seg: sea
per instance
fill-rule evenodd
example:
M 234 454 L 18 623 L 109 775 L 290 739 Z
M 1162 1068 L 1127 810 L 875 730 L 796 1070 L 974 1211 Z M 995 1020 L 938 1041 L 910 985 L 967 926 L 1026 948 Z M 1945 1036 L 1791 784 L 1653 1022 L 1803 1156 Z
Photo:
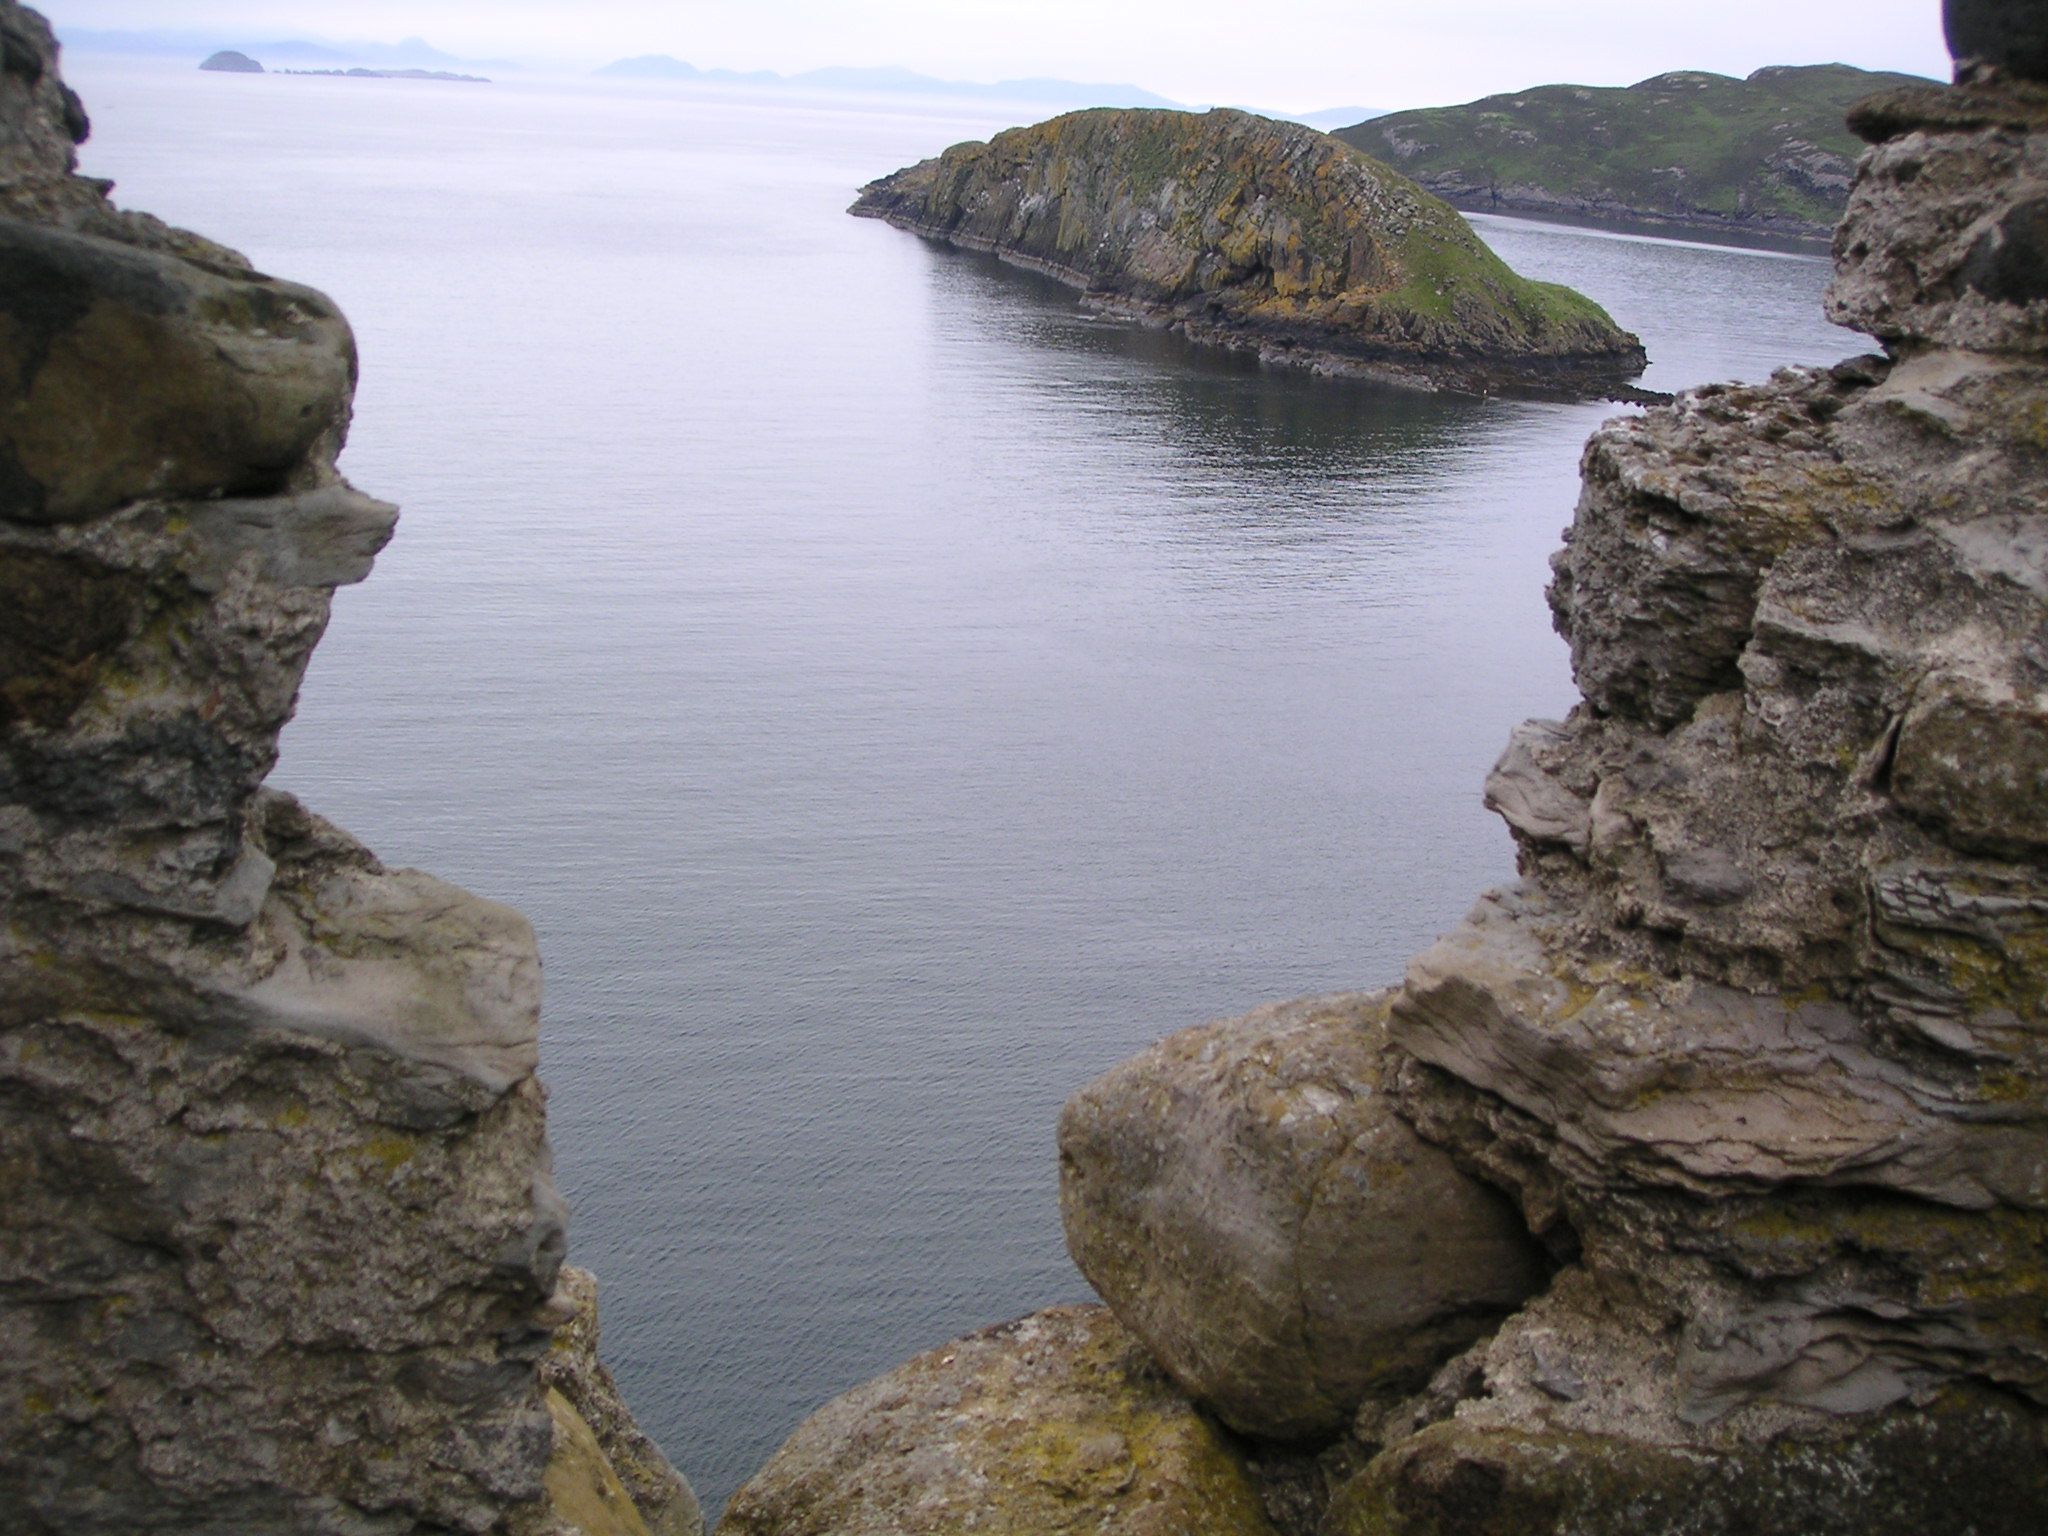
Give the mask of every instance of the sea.
M 466 84 L 232 75 L 82 54 L 66 61 L 96 123 L 82 169 L 115 180 L 118 200 L 204 232 L 341 302 L 360 340 L 362 377 L 344 471 L 404 514 L 369 583 L 340 593 L 274 778 L 397 864 L 425 867 L 530 916 L 548 981 L 543 1044 L 557 1179 L 573 1207 L 572 1256 L 601 1280 L 604 1351 L 642 1423 L 714 1509 L 824 1400 L 951 1336 L 1089 1293 L 1062 1249 L 1054 1122 L 1071 1091 L 1164 1033 L 1293 995 L 1385 986 L 1514 862 L 1480 787 L 1515 722 L 1565 713 L 1576 695 L 1543 598 L 1588 433 L 1621 407 L 1436 397 L 1273 370 L 1087 312 L 1059 285 L 844 213 L 864 181 L 1043 111 L 1029 106 L 566 80 Z M 1474 225 L 1522 273 L 1580 287 L 1647 343 L 1647 388 L 1671 390 L 1871 349 L 1821 318 L 1824 260 L 1479 217 Z

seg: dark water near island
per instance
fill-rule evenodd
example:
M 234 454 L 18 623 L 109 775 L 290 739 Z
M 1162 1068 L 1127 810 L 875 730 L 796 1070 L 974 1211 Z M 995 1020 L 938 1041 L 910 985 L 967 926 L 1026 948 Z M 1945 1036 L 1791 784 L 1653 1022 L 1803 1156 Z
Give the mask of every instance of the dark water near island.
M 1382 984 L 1513 863 L 1478 789 L 1514 721 L 1565 710 L 1573 694 L 1541 595 L 1587 432 L 1613 408 L 1442 400 L 1265 372 L 1084 315 L 1063 289 L 841 214 L 860 182 L 1006 119 L 703 92 L 198 75 L 78 58 L 70 66 L 99 124 L 85 169 L 120 180 L 122 198 L 245 248 L 263 267 L 330 290 L 356 323 L 365 368 L 347 471 L 406 514 L 371 583 L 341 595 L 277 777 L 380 850 L 522 908 L 538 928 L 550 985 L 543 1056 L 575 1256 L 603 1277 L 607 1352 L 645 1424 L 714 1506 L 822 1399 L 952 1334 L 1084 1293 L 1058 1237 L 1052 1122 L 1071 1089 L 1164 1031 L 1293 994 Z M 1477 219 L 1512 264 L 1584 288 L 1647 340 L 1653 387 L 1672 388 L 1860 350 L 1819 318 L 1820 261 Z

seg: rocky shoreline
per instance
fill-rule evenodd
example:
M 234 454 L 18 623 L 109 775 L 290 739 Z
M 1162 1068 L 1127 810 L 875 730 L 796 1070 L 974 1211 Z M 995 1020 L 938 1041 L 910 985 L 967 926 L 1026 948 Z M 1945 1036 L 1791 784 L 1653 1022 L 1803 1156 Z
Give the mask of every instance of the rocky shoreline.
M 1555 397 L 1634 397 L 1628 384 L 1647 364 L 1639 342 L 1576 292 L 1516 277 L 1449 208 L 1383 166 L 1310 129 L 1222 109 L 1205 114 L 1099 108 L 966 144 L 868 185 L 850 210 L 951 246 L 996 256 L 1081 289 L 1089 305 L 1278 365 L 1423 389 Z

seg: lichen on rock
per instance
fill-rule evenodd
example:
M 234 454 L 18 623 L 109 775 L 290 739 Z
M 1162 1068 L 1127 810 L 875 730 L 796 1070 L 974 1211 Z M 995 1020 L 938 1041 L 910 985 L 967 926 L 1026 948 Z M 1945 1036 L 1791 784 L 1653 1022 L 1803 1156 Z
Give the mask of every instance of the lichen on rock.
M 993 1536 L 1069 1536 L 1113 1530 L 1131 1536 L 1275 1536 L 1239 1446 L 1177 1393 L 1143 1348 L 1105 1308 L 1067 1306 L 997 1326 L 933 1350 L 820 1408 L 733 1499 L 718 1527 L 718 1536 L 940 1536 L 970 1530 Z
M 1567 288 L 1522 279 L 1501 262 L 1454 210 L 1376 160 L 1312 129 L 1224 109 L 1203 113 L 1095 108 L 966 144 L 868 185 L 851 209 L 945 243 L 998 255 L 1084 289 L 1091 302 L 1181 330 L 1190 337 L 1324 372 L 1361 374 L 1417 387 L 1573 395 L 1618 390 L 1646 366 L 1642 346 L 1587 298 Z

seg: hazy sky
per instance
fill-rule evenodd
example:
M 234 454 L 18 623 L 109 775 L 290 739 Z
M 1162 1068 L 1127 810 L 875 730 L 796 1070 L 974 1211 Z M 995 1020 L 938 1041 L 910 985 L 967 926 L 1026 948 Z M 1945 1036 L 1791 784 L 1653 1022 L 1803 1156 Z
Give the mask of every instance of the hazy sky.
M 1033 75 L 1134 83 L 1189 102 L 1246 102 L 1296 110 L 1342 105 L 1393 107 L 1449 102 L 1551 81 L 1620 85 L 1673 68 L 1695 67 L 1742 75 L 1764 64 L 1838 62 L 1947 76 L 1936 0 L 1313 0 L 744 0 L 39 0 L 58 27 L 227 29 L 250 43 L 301 36 L 390 42 L 415 34 L 448 51 L 474 57 L 545 57 L 583 66 L 634 53 L 668 52 L 698 65 L 793 71 L 830 64 L 894 64 L 959 79 Z

